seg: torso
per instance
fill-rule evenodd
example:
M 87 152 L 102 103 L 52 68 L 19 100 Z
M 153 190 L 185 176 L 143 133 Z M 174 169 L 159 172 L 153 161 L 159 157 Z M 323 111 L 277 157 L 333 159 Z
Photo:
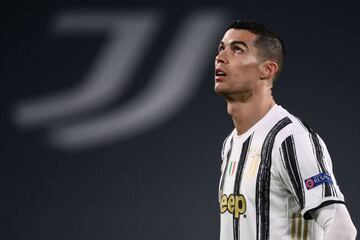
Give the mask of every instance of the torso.
M 294 194 L 287 188 L 291 184 L 286 185 L 287 178 L 282 177 L 283 162 L 280 156 L 279 150 L 283 141 L 292 134 L 296 134 L 299 131 L 305 131 L 297 119 L 280 106 L 275 105 L 264 117 L 245 133 L 239 136 L 233 131 L 225 142 L 222 153 L 223 157 L 222 172 L 219 189 L 219 200 L 221 216 L 221 227 L 220 240 L 257 239 L 263 240 L 272 239 L 280 240 L 284 239 L 321 239 L 322 231 L 313 220 L 305 220 L 301 214 L 301 209 Z

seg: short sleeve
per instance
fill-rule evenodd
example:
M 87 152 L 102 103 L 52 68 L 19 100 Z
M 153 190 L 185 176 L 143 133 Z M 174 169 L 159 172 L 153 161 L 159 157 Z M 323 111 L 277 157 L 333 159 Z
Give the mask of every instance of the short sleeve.
M 331 159 L 324 142 L 321 139 L 316 133 L 300 133 L 288 136 L 281 144 L 278 150 L 280 155 L 281 164 L 279 164 L 280 168 L 280 177 L 282 178 L 286 188 L 294 195 L 305 219 L 311 219 L 309 212 L 332 203 L 344 203 L 344 197 L 340 190 L 333 173 Z

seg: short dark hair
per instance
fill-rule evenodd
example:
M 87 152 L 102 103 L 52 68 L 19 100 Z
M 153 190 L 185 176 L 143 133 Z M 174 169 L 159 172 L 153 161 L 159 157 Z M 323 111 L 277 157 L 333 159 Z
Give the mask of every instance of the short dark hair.
M 274 79 L 276 79 L 280 73 L 282 69 L 285 55 L 285 47 L 283 42 L 281 38 L 262 24 L 251 20 L 235 20 L 228 26 L 227 30 L 232 29 L 242 29 L 247 30 L 251 32 L 257 36 L 257 37 L 254 43 L 257 48 L 258 48 L 261 60 L 273 60 L 278 64 L 279 68 L 278 72 L 275 75 Z

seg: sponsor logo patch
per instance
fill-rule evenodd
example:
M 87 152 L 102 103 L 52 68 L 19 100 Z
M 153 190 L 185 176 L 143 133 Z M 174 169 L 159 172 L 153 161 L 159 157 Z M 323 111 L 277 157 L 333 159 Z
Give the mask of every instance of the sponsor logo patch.
M 307 189 L 309 190 L 313 188 L 322 184 L 333 184 L 331 177 L 331 176 L 326 173 L 321 173 L 317 175 L 316 175 L 305 180 L 305 184 Z
M 246 211 L 246 200 L 243 194 L 237 195 L 231 194 L 228 196 L 225 194 L 224 193 L 221 197 L 220 202 L 220 210 L 221 214 L 223 214 L 227 211 L 231 214 L 233 214 L 234 219 L 238 219 L 240 215 L 243 215 Z

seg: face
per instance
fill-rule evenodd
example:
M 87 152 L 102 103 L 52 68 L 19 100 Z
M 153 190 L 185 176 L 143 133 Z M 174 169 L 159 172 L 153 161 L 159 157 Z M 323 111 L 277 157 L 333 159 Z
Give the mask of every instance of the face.
M 260 81 L 260 65 L 258 55 L 258 49 L 254 46 L 254 42 L 256 39 L 256 35 L 247 30 L 237 29 L 230 29 L 225 34 L 220 42 L 218 52 L 215 61 L 215 92 L 222 95 L 240 94 L 248 92 L 255 88 Z

